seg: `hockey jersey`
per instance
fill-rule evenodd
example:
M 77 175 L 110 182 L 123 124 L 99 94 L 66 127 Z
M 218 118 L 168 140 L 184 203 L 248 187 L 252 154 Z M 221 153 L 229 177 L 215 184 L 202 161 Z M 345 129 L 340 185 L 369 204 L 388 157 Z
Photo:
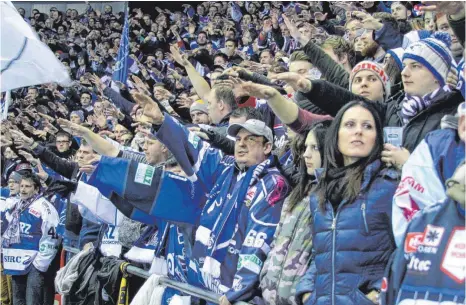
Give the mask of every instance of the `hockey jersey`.
M 20 215 L 20 243 L 14 243 L 3 247 L 2 251 L 4 272 L 10 275 L 23 275 L 28 273 L 33 266 L 41 272 L 47 271 L 58 250 L 60 239 L 56 230 L 59 223 L 59 217 L 57 212 L 53 205 L 43 197 L 39 197 L 26 209 Z M 2 221 L 11 222 L 11 214 L 14 210 L 15 206 L 20 202 L 19 198 L 10 201 L 2 218 Z
M 401 180 L 393 198 L 392 221 L 392 225 L 396 242 L 398 247 L 402 244 L 403 237 L 409 222 L 416 213 L 424 208 L 446 199 L 445 187 L 444 184 L 447 179 L 452 176 L 457 167 L 465 157 L 465 146 L 463 141 L 461 141 L 457 135 L 457 131 L 452 129 L 443 129 L 430 132 L 422 142 L 415 149 L 403 167 Z
M 466 251 L 465 210 L 448 198 L 446 201 L 427 207 L 415 215 L 408 227 L 403 244 L 394 254 L 385 275 L 382 285 L 382 304 L 393 305 L 457 305 L 465 303 Z

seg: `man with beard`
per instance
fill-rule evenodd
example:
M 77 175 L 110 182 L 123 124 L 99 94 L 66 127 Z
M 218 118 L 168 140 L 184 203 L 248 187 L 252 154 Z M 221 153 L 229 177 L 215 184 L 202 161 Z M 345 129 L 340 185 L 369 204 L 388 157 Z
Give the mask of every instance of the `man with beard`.
M 409 21 L 412 15 L 412 4 L 406 1 L 396 1 L 398 2 L 393 2 L 391 6 L 391 13 L 393 17 L 397 20 L 401 34 L 405 34 L 412 30 L 412 26 L 410 25 Z

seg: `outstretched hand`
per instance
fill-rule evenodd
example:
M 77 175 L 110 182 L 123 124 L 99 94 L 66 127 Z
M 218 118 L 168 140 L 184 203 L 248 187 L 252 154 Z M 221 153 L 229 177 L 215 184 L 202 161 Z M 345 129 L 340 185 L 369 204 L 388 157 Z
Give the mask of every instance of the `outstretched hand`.
M 60 118 L 59 120 L 58 118 L 58 124 L 66 131 L 72 134 L 72 135 L 81 137 L 85 135 L 88 130 L 87 128 L 81 125 L 73 123 L 72 122 L 65 119 Z
M 276 80 L 283 81 L 290 85 L 294 90 L 294 91 L 309 92 L 312 88 L 312 83 L 310 80 L 303 76 L 297 73 L 293 72 L 284 72 L 286 73 L 281 73 L 273 76 L 269 79 L 274 80 Z
M 164 117 L 157 103 L 150 98 L 149 96 L 138 93 L 137 93 L 133 95 L 134 100 L 143 108 L 143 114 L 141 117 L 141 121 L 148 122 L 152 124 L 154 124 L 159 125 L 163 123 Z

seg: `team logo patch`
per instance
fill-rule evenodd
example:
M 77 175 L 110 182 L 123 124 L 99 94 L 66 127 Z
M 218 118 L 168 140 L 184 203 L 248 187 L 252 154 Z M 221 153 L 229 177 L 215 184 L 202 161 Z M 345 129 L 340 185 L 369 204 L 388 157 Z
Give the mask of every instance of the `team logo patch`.
M 416 252 L 417 248 L 421 243 L 423 239 L 424 233 L 422 232 L 411 232 L 407 234 L 404 247 L 405 253 L 412 253 Z
M 442 239 L 445 229 L 442 227 L 438 227 L 430 225 L 427 225 L 427 226 L 424 232 L 424 236 L 423 238 L 422 245 L 427 246 L 434 247 L 438 247 Z
M 152 183 L 153 177 L 155 172 L 155 168 L 149 165 L 139 163 L 138 166 L 135 176 L 134 182 L 137 183 L 144 184 L 150 186 Z
M 441 270 L 455 281 L 461 284 L 465 282 L 466 272 L 466 232 L 464 227 L 456 227 L 451 234 L 441 263 Z

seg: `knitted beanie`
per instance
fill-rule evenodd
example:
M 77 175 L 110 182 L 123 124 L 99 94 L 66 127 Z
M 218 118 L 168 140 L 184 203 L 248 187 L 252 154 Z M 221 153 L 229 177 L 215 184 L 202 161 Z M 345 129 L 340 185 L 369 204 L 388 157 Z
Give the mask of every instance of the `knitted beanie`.
M 402 61 L 404 53 L 404 49 L 400 47 L 400 48 L 391 49 L 386 52 L 386 53 L 391 55 L 394 59 L 400 69 L 400 72 L 403 68 L 403 66 Z
M 206 114 L 208 114 L 208 109 L 206 104 L 201 100 L 197 100 L 191 105 L 190 109 L 190 113 L 194 111 L 198 111 L 202 112 Z
M 427 30 L 414 30 L 405 34 L 404 37 L 409 41 L 408 44 L 408 45 L 415 42 L 428 38 L 432 35 L 432 32 Z
M 391 91 L 391 84 L 390 79 L 388 75 L 384 70 L 382 66 L 378 63 L 370 61 L 361 61 L 355 65 L 350 74 L 349 90 L 351 90 L 354 78 L 358 72 L 365 70 L 372 71 L 379 79 L 382 83 L 384 90 L 384 100 L 386 101 L 390 95 Z
M 440 32 L 436 32 L 430 37 L 411 44 L 405 50 L 403 57 L 403 59 L 412 59 L 426 67 L 439 82 L 441 87 L 445 86 L 448 74 L 450 71 L 452 63 L 452 55 L 450 51 L 451 39 L 450 35 L 448 33 Z
M 15 171 L 13 171 L 10 175 L 8 180 L 12 179 L 13 180 L 18 183 L 21 181 L 22 176 L 19 172 Z

